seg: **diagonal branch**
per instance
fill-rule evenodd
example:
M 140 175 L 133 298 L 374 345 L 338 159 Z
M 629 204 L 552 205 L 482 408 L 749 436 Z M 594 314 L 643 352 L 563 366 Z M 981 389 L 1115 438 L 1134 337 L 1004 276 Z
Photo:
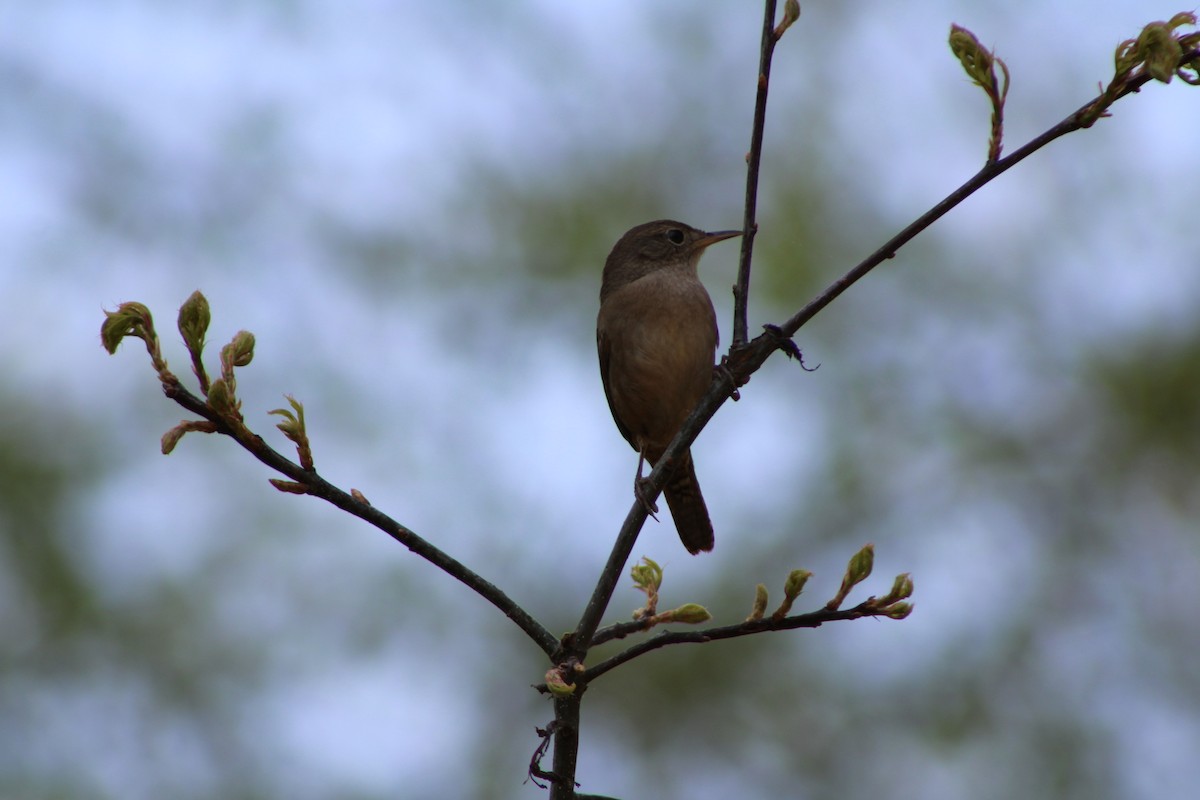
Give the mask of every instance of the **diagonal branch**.
M 781 325 L 766 325 L 764 333 L 742 346 L 732 345 L 723 363 L 725 368 L 717 370 L 709 390 L 686 421 L 656 467 L 650 474 L 647 494 L 654 500 L 665 481 L 664 471 L 660 467 L 669 463 L 689 447 L 711 418 L 737 388 L 745 384 L 772 353 L 791 345 L 790 338 L 806 323 L 852 285 L 884 261 L 893 257 L 899 249 L 971 195 L 1016 164 L 1066 134 L 1091 126 L 1111 103 L 1137 91 L 1153 78 L 1147 72 L 1139 72 L 1080 107 L 1054 126 L 1003 158 L 988 163 L 967 181 L 834 282 Z M 1194 63 L 1200 59 L 1200 49 L 1191 49 L 1181 56 L 1182 63 Z
M 210 421 L 218 432 L 232 437 L 261 462 L 270 468 L 287 476 L 304 488 L 303 493 L 322 499 L 378 528 L 414 553 L 453 577 L 484 598 L 509 618 L 549 656 L 558 648 L 558 641 L 550 632 L 499 588 L 457 560 L 365 501 L 340 489 L 319 476 L 315 470 L 307 470 L 275 451 L 259 436 L 245 429 L 232 427 L 200 398 L 187 391 L 177 380 L 164 381 L 163 386 L 166 396 L 188 410 Z
M 885 260 L 892 258 L 899 249 L 979 189 L 1024 159 L 1062 136 L 1090 126 L 1104 113 L 1098 104 L 1108 105 L 1123 97 L 1136 92 L 1153 77 L 1148 73 L 1142 72 L 1126 81 L 1110 94 L 1106 92 L 1086 103 L 1055 125 L 1005 157 L 989 162 L 965 183 L 890 239 L 873 253 L 833 283 L 778 328 L 785 337 L 793 336 L 802 326 L 843 292 Z M 1193 50 L 1183 56 L 1185 63 L 1200 58 L 1200 50 Z M 763 335 L 755 339 L 758 349 L 769 345 L 769 336 Z M 747 378 L 753 370 L 744 374 Z

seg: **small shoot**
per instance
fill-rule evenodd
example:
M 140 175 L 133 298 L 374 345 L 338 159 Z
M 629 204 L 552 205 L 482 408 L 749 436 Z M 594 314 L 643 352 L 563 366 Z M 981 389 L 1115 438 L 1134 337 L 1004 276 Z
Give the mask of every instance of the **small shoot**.
M 795 601 L 799 596 L 812 573 L 808 570 L 796 569 L 790 572 L 785 582 L 784 591 L 784 599 L 779 607 L 772 614 L 772 620 L 783 619 L 791 609 Z
M 798 0 L 786 0 L 782 18 L 773 31 L 773 38 L 777 42 L 783 35 L 799 18 L 801 14 L 801 9 Z
M 755 597 L 750 615 L 746 619 L 747 622 L 757 621 L 763 618 L 769 599 L 767 587 L 760 582 L 756 587 Z
M 647 597 L 645 606 L 634 611 L 633 616 L 634 620 L 646 620 L 655 616 L 659 596 L 658 592 L 663 579 L 663 570 L 657 563 L 648 557 L 643 557 L 641 562 L 633 565 L 630 570 L 635 589 L 644 593 Z
M 180 308 L 177 322 L 177 326 L 191 357 L 193 371 L 197 378 L 202 393 L 207 395 L 209 387 L 209 379 L 202 360 L 206 334 L 211 321 L 211 309 L 205 296 L 197 289 Z
M 984 91 L 992 106 L 991 132 L 987 159 L 988 163 L 997 161 L 1000 157 L 1002 149 L 1004 106 L 1010 84 L 1010 73 L 1004 61 L 996 57 L 994 51 L 984 48 L 972 32 L 958 25 L 952 25 L 949 40 L 949 46 L 972 81 Z M 996 69 L 997 64 L 1003 75 L 1003 81 L 998 80 Z
M 167 363 L 163 357 L 159 338 L 155 330 L 151 312 L 144 304 L 136 302 L 126 302 L 120 304 L 116 311 L 105 311 L 105 318 L 101 328 L 102 345 L 110 355 L 114 354 L 123 340 L 130 337 L 141 339 L 145 344 L 155 370 L 164 387 L 176 385 L 179 380 L 169 371 Z
M 873 544 L 867 544 L 850 559 L 837 594 L 826 605 L 827 610 L 838 610 L 853 587 L 865 580 L 870 575 L 873 568 L 874 548 Z
M 309 440 L 307 435 L 303 404 L 298 401 L 291 395 L 284 395 L 292 407 L 292 411 L 283 408 L 272 410 L 269 414 L 283 417 L 284 421 L 277 424 L 277 428 L 291 441 L 296 445 L 300 464 L 303 469 L 311 471 L 315 468 Z

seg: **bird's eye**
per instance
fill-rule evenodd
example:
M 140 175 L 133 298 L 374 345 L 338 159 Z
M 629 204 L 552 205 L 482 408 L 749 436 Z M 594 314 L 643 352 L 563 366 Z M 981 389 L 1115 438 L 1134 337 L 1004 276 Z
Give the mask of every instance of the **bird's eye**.
M 671 243 L 678 245 L 683 244 L 685 237 L 683 231 L 677 228 L 673 228 L 667 231 L 666 236 Z

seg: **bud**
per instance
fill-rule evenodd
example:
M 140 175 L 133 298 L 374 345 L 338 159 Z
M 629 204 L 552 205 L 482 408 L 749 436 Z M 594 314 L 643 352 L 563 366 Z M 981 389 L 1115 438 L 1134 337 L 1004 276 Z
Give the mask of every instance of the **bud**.
M 105 312 L 106 317 L 101 329 L 102 344 L 109 354 L 114 354 L 123 338 L 131 336 L 141 339 L 151 346 L 154 335 L 152 316 L 148 308 L 143 304 L 136 302 L 124 302 L 113 312 Z
M 222 348 L 221 357 L 223 372 L 227 377 L 234 367 L 245 367 L 251 363 L 256 339 L 252 333 L 242 330 L 235 335 L 229 344 Z
M 896 576 L 892 587 L 889 593 L 881 602 L 885 604 L 910 597 L 912 595 L 914 588 L 913 582 L 909 573 L 903 573 Z
M 992 82 L 992 74 L 993 57 L 990 51 L 983 47 L 972 32 L 956 24 L 952 24 L 949 39 L 949 46 L 967 74 L 978 85 L 986 87 Z
M 907 602 L 898 602 L 888 607 L 883 613 L 883 615 L 896 620 L 901 620 L 907 618 L 912 612 L 914 605 Z
M 787 598 L 794 601 L 802 591 L 807 581 L 813 574 L 809 571 L 801 569 L 797 569 L 790 572 L 785 582 L 784 593 Z
M 801 9 L 798 0 L 786 0 L 782 19 L 773 32 L 774 39 L 777 40 L 782 36 L 785 31 L 799 19 L 801 13 Z
M 846 574 L 846 578 L 851 586 L 856 585 L 866 579 L 871 574 L 873 567 L 874 549 L 873 544 L 867 544 L 849 560 Z
M 205 343 L 205 338 L 211 319 L 211 313 L 209 303 L 203 294 L 197 290 L 187 299 L 180 309 L 177 323 L 179 331 L 193 359 L 199 359 Z
M 798 20 L 801 14 L 801 9 L 798 0 L 786 0 L 783 20 L 789 24 L 793 23 Z
M 795 600 L 802 591 L 811 574 L 808 570 L 797 569 L 790 572 L 785 582 L 784 592 L 785 596 L 779 607 L 772 613 L 772 619 L 777 620 L 784 618 L 790 611 Z
M 747 617 L 746 621 L 754 621 L 762 619 L 768 602 L 768 591 L 765 585 L 761 583 L 756 586 L 755 600 L 754 598 L 751 614 Z
M 547 688 L 551 694 L 557 697 L 564 697 L 572 695 L 575 691 L 575 685 L 566 683 L 559 667 L 554 667 L 547 671 L 545 675 L 545 681 Z
M 235 416 L 237 412 L 237 402 L 230 387 L 224 378 L 218 378 L 211 383 L 207 399 L 209 407 L 223 417 Z
M 673 621 L 685 624 L 700 624 L 711 620 L 711 614 L 701 605 L 694 603 L 687 603 L 663 615 L 665 617 L 662 621 Z
M 163 455 L 169 455 L 187 431 L 185 427 L 181 424 L 171 429 L 164 434 L 161 440 L 161 451 Z
M 839 589 L 834 598 L 825 605 L 828 610 L 835 610 L 839 608 L 853 587 L 867 578 L 871 573 L 873 566 L 874 549 L 872 544 L 867 544 L 850 559 Z
M 161 441 L 161 448 L 164 455 L 170 454 L 178 443 L 187 432 L 194 432 L 213 433 L 217 431 L 217 425 L 207 420 L 182 421 L 182 422 L 164 434 Z
M 641 563 L 635 564 L 631 567 L 630 573 L 636 589 L 649 593 L 656 592 L 660 588 L 663 577 L 663 570 L 654 560 L 644 556 Z
M 268 415 L 277 415 L 285 418 L 284 422 L 278 423 L 276 427 L 294 442 L 298 443 L 298 438 L 306 435 L 303 404 L 298 401 L 291 395 L 284 395 L 296 413 L 282 408 L 269 411 Z

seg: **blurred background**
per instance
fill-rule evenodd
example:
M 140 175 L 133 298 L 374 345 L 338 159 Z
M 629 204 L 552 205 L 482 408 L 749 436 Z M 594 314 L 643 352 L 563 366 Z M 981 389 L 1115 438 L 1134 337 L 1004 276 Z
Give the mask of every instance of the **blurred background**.
M 524 772 L 552 707 L 531 688 L 547 667 L 539 651 L 490 606 L 377 531 L 317 501 L 275 492 L 264 468 L 227 440 L 191 434 L 165 459 L 158 438 L 186 414 L 163 398 L 140 342 L 106 356 L 97 337 L 104 310 L 134 299 L 154 310 L 172 369 L 190 375 L 174 322 L 179 304 L 197 288 L 212 302 L 211 356 L 242 327 L 257 334 L 256 360 L 238 378 L 248 425 L 290 454 L 268 413 L 290 392 L 305 404 L 317 467 L 499 584 L 554 632 L 573 628 L 630 503 L 635 456 L 614 427 L 599 382 L 593 339 L 600 270 L 611 244 L 632 224 L 669 216 L 709 229 L 739 227 L 762 9 L 747 2 L 486 2 L 61 0 L 0 5 L 0 297 L 0 798 L 535 798 Z M 714 419 L 693 449 L 718 536 L 713 555 L 687 557 L 669 521 L 648 524 L 635 551 L 664 565 L 663 607 L 699 601 L 723 624 L 746 616 L 758 581 L 777 599 L 789 568 L 815 572 L 797 610 L 817 608 L 834 593 L 848 556 L 873 541 L 877 573 L 851 599 L 886 592 L 895 573 L 913 572 L 916 610 L 905 622 L 867 621 L 653 653 L 597 681 L 584 702 L 581 790 L 627 798 L 1134 798 L 1191 796 L 1200 784 L 1200 313 L 1195 201 L 1200 89 L 1151 83 L 1093 128 L 1062 139 L 987 187 L 808 324 L 797 338 L 813 374 L 777 356 Z M 1182 9 L 1175 0 L 1022 1 L 811 2 L 776 51 L 763 172 L 750 325 L 779 321 L 973 173 L 986 157 L 989 109 L 945 45 L 951 22 L 967 26 L 1012 69 L 1006 142 L 1010 151 L 1096 95 L 1120 41 Z M 728 343 L 737 245 L 713 247 L 702 265 Z M 625 619 L 642 599 L 623 582 L 606 619 Z

